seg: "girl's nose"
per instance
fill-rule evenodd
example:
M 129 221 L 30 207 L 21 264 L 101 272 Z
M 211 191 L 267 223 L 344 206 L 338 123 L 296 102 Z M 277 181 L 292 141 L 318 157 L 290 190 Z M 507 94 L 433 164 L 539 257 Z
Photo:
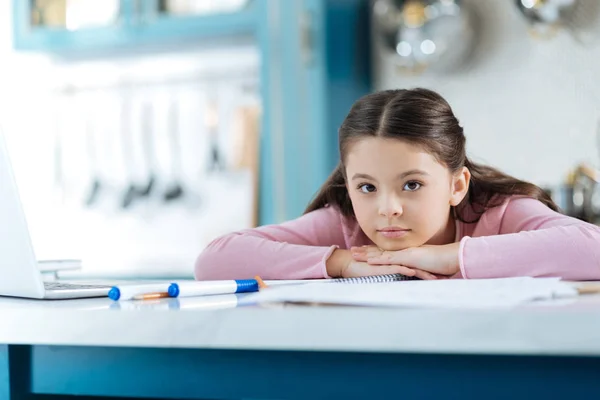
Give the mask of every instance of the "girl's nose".
M 401 203 L 397 197 L 393 196 L 393 197 L 386 199 L 381 206 L 379 211 L 380 215 L 387 218 L 397 217 L 403 214 L 403 209 Z

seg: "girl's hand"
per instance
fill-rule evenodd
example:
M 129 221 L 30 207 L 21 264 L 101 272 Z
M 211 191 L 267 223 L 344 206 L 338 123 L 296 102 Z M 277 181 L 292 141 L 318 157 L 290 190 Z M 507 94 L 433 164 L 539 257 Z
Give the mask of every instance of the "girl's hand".
M 418 271 L 418 270 L 440 275 L 447 276 L 453 275 L 459 272 L 459 249 L 460 243 L 454 243 L 446 245 L 425 245 L 398 251 L 384 251 L 374 246 L 354 247 L 351 250 L 353 259 L 360 262 L 366 262 L 370 265 L 400 265 Z
M 334 278 L 341 277 L 346 278 L 378 275 L 393 274 L 397 273 L 411 277 L 415 276 L 422 279 L 436 279 L 435 276 L 427 272 L 417 270 L 400 265 L 386 265 L 382 264 L 376 265 L 372 265 L 364 261 L 354 259 L 350 250 L 340 249 L 335 249 L 326 262 L 326 266 L 328 275 Z
M 341 272 L 341 276 L 345 278 L 356 277 L 391 274 L 400 274 L 411 277 L 416 277 L 422 279 L 437 279 L 436 276 L 428 272 L 399 265 L 372 265 L 366 262 L 356 261 L 351 261 Z

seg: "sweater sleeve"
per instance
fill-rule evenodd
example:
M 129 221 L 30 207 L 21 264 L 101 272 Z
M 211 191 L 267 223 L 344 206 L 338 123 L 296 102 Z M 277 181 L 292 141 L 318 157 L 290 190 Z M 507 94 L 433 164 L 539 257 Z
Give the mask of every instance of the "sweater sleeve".
M 258 275 L 265 279 L 296 279 L 327 278 L 325 262 L 336 248 L 346 246 L 342 226 L 342 217 L 338 210 L 333 207 L 325 207 L 279 225 L 271 225 L 235 232 L 218 238 L 211 242 L 198 257 L 195 264 L 195 276 L 196 280 L 247 279 Z
M 491 278 L 521 276 L 546 277 L 560 277 L 567 280 L 600 280 L 600 227 L 555 212 L 537 200 L 528 198 L 515 198 L 509 201 L 503 214 L 497 218 L 490 218 L 500 224 L 499 235 L 476 237 L 465 237 L 461 240 L 460 251 L 460 267 L 463 278 Z M 487 224 L 494 223 L 487 220 Z

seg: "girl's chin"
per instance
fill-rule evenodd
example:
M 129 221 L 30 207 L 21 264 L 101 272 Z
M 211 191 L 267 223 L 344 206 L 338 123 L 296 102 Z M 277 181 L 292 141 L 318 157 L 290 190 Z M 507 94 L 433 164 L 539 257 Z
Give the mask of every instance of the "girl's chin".
M 376 246 L 382 250 L 389 251 L 398 251 L 406 249 L 412 247 L 417 247 L 425 243 L 416 243 L 413 241 L 387 239 L 385 240 L 378 239 L 375 243 Z

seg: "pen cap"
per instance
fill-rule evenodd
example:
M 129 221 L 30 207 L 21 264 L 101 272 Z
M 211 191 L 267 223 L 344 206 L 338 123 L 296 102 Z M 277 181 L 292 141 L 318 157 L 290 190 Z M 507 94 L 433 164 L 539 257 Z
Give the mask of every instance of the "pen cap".
M 180 291 L 179 289 L 179 285 L 175 283 L 172 283 L 168 288 L 168 295 L 171 297 L 178 297 Z
M 113 287 L 109 290 L 108 295 L 108 297 L 113 300 L 116 301 L 122 296 L 118 287 Z

